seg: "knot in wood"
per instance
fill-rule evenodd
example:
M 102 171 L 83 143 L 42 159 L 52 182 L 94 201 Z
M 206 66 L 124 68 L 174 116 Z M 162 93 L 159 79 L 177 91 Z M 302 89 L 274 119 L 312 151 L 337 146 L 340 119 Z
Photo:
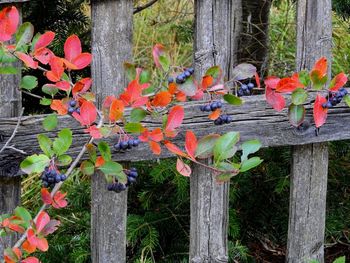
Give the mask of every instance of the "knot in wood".
M 293 131 L 292 129 L 293 134 L 299 136 L 307 134 L 309 132 L 310 126 L 311 126 L 309 121 L 305 120 L 302 124 L 297 127 L 294 127 Z

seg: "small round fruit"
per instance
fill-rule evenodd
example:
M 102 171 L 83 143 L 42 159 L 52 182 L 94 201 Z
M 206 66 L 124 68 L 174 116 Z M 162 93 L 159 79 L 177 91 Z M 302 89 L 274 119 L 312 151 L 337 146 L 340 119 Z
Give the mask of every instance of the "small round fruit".
M 227 116 L 227 123 L 231 123 L 233 120 L 231 116 Z
M 331 108 L 333 106 L 331 102 L 329 100 L 327 103 L 327 108 Z
M 42 184 L 44 188 L 45 186 L 45 188 L 49 186 L 49 183 L 47 181 L 43 181 Z
M 136 173 L 137 169 L 134 167 L 133 167 L 129 169 L 131 170 L 129 171 L 135 171 Z
M 249 89 L 253 89 L 255 85 L 254 84 L 250 82 L 250 83 L 247 84 L 247 85 Z
M 210 104 L 211 110 L 211 111 L 215 111 L 218 107 L 218 106 L 217 102 L 214 102 Z
M 242 97 L 244 94 L 243 90 L 240 88 L 239 90 L 238 88 L 237 95 L 238 97 Z
M 205 105 L 200 105 L 199 107 L 201 111 L 205 111 Z
M 222 108 L 222 103 L 223 102 L 219 101 L 218 100 L 217 105 L 218 108 Z
M 118 143 L 114 145 L 115 150 L 119 151 L 120 149 L 121 151 L 121 145 Z
M 136 147 L 139 145 L 140 141 L 139 139 L 135 139 L 134 141 L 133 139 L 133 146 Z
M 248 85 L 244 84 L 242 84 L 241 87 L 243 90 L 248 90 Z
M 65 181 L 67 178 L 68 177 L 64 174 L 61 174 L 61 181 Z
M 75 107 L 77 103 L 76 102 L 75 100 L 71 100 L 69 103 L 69 104 L 71 107 Z
M 132 184 L 132 183 L 136 182 L 136 178 L 134 177 L 129 176 L 128 179 L 128 183 Z
M 184 74 L 186 77 L 190 77 L 191 75 L 192 74 L 188 71 L 185 71 Z
M 128 147 L 128 142 L 127 141 L 123 141 L 120 143 L 121 149 L 126 150 Z
M 80 113 L 80 108 L 77 108 L 76 111 L 79 115 Z
M 179 76 L 176 77 L 176 83 L 178 84 L 182 84 L 184 82 L 184 78 L 179 75 Z
M 191 76 L 194 72 L 194 68 L 188 68 L 187 71 L 191 73 Z
M 327 108 L 327 103 L 323 103 L 322 106 L 323 108 Z
M 68 113 L 71 114 L 73 114 L 75 111 L 75 109 L 71 107 L 68 108 Z
M 139 174 L 135 171 L 130 171 L 129 176 L 130 177 L 136 178 L 138 175 Z
M 173 83 L 174 82 L 174 78 L 172 77 L 168 77 L 168 83 Z
M 222 125 L 223 123 L 223 121 L 221 117 L 217 118 L 214 122 L 215 125 Z
M 205 105 L 205 110 L 206 112 L 210 112 L 211 110 L 211 106 L 209 105 Z

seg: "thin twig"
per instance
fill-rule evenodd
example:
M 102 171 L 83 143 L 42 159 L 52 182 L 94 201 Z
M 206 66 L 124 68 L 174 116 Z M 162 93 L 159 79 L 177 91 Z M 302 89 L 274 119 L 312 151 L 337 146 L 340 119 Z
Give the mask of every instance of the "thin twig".
M 8 146 L 15 136 L 19 127 L 19 125 L 20 125 L 24 110 L 24 108 L 22 108 L 19 116 L 18 119 L 16 126 L 11 136 L 0 150 L 0 154 L 1 153 L 7 148 L 8 148 Z
M 40 99 L 44 98 L 43 97 L 29 92 L 22 90 L 24 89 L 19 89 L 19 91 L 30 96 Z
M 27 155 L 27 152 L 24 151 L 15 147 L 13 144 L 12 146 L 8 146 L 5 148 L 10 149 L 12 149 L 10 150 L 16 151 L 24 155 Z
M 133 15 L 134 14 L 138 13 L 147 8 L 150 7 L 158 1 L 159 0 L 151 0 L 151 1 L 147 3 L 144 5 L 135 7 L 133 11 Z
M 94 140 L 94 138 L 90 137 L 89 141 L 85 144 L 72 164 L 71 164 L 66 173 L 67 178 L 69 177 L 82 158 L 86 151 L 86 146 L 87 144 L 91 144 Z M 27 235 L 27 233 L 30 228 L 28 228 L 25 232 L 15 244 L 12 248 L 19 248 L 23 243 L 26 239 Z M 57 183 L 51 192 L 51 197 L 53 198 L 54 196 L 59 190 L 64 182 L 59 182 L 61 183 Z M 35 224 L 41 212 L 45 210 L 50 206 L 45 204 L 40 208 L 33 221 L 34 223 Z M 99 128 L 102 126 L 103 122 L 103 117 L 102 115 L 97 126 Z

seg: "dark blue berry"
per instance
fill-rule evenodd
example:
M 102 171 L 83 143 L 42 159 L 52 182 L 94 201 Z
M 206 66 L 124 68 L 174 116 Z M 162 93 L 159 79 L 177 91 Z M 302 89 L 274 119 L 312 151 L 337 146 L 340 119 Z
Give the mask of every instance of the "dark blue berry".
M 139 139 L 135 139 L 134 141 L 133 139 L 133 146 L 136 147 L 139 145 L 140 141 Z
M 71 114 L 75 112 L 75 109 L 71 107 L 70 106 L 68 110 L 69 114 Z
M 117 183 L 117 188 L 119 191 L 123 191 L 126 190 L 126 186 L 125 185 L 121 183 Z
M 240 88 L 239 90 L 238 88 L 237 95 L 240 97 L 242 97 L 244 94 L 243 90 Z
M 211 110 L 211 106 L 209 105 L 205 105 L 205 109 L 203 109 L 207 112 L 210 112 Z
M 187 71 L 190 72 L 191 76 L 194 72 L 194 69 L 192 68 L 188 68 Z
M 200 105 L 200 107 L 199 107 L 201 111 L 205 111 L 205 105 Z
M 138 175 L 139 174 L 135 171 L 130 171 L 129 176 L 130 177 L 136 178 Z
M 184 74 L 186 77 L 190 77 L 191 75 L 192 74 L 188 71 L 185 71 Z
M 109 191 L 113 191 L 114 185 L 112 184 L 108 184 L 107 187 L 108 192 Z
M 327 103 L 323 103 L 322 106 L 323 108 L 327 108 Z
M 227 123 L 228 117 L 227 115 L 222 115 L 221 118 L 223 123 Z
M 58 173 L 55 177 L 55 182 L 57 183 L 61 182 L 61 177 Z
M 76 101 L 75 100 L 71 100 L 69 103 L 69 104 L 71 107 L 75 107 L 76 105 Z
M 215 111 L 218 107 L 217 102 L 214 102 L 210 104 L 211 110 L 211 111 Z
M 185 80 L 187 77 L 185 73 L 184 72 L 179 75 L 179 76 Z
M 327 103 L 327 108 L 331 108 L 333 106 L 331 102 L 329 100 Z
M 330 101 L 333 107 L 334 106 L 337 104 L 337 99 L 334 97 L 330 99 Z
M 174 78 L 172 77 L 168 77 L 168 83 L 173 83 L 174 82 Z
M 222 103 L 223 102 L 219 101 L 217 103 L 217 108 L 222 108 Z
M 231 123 L 233 119 L 232 118 L 231 116 L 227 116 L 227 123 Z
M 64 174 L 61 174 L 61 181 L 65 181 L 67 178 L 68 177 Z
M 49 186 L 49 183 L 47 181 L 43 181 L 42 184 L 45 188 Z
M 223 121 L 221 117 L 217 118 L 214 122 L 215 125 L 222 125 L 223 123 Z
M 80 108 L 77 108 L 76 111 L 79 115 L 80 113 Z
M 133 140 L 128 140 L 128 147 L 130 150 L 133 146 Z
M 121 149 L 126 150 L 127 149 L 129 145 L 127 141 L 124 141 L 120 143 Z
M 135 171 L 136 173 L 137 169 L 134 167 L 133 167 L 129 169 L 131 170 L 129 171 Z
M 180 76 L 182 75 L 180 75 L 176 77 L 176 83 L 178 84 L 182 84 L 184 82 L 184 78 L 182 77 Z
M 121 145 L 118 143 L 114 145 L 115 150 L 119 151 L 120 149 L 121 151 Z
M 128 179 L 128 183 L 131 184 L 135 182 L 136 182 L 136 178 L 134 177 L 129 176 Z
M 247 84 L 247 85 L 249 89 L 253 89 L 255 85 L 254 84 L 250 82 L 250 83 Z
M 243 90 L 248 90 L 248 85 L 244 84 L 242 84 L 241 87 Z
M 49 177 L 47 180 L 47 182 L 52 183 L 56 182 L 55 181 L 55 178 L 53 177 Z

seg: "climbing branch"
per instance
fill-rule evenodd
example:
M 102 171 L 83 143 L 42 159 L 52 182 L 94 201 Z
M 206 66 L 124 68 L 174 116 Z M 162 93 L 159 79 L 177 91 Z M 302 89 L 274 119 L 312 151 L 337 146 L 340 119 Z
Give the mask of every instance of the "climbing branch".
M 6 149 L 10 148 L 11 149 L 15 149 L 19 151 L 22 151 L 15 148 L 13 147 L 15 146 L 9 146 L 10 142 L 12 141 L 16 134 L 20 125 L 24 110 L 24 108 L 22 108 L 19 116 L 18 119 L 16 126 L 12 134 L 9 139 L 8 139 L 4 145 L 0 150 L 0 154 L 1 153 Z
M 150 7 L 158 1 L 159 0 L 151 0 L 151 1 L 143 5 L 135 7 L 133 11 L 133 14 L 139 13 L 140 12 L 149 7 Z

